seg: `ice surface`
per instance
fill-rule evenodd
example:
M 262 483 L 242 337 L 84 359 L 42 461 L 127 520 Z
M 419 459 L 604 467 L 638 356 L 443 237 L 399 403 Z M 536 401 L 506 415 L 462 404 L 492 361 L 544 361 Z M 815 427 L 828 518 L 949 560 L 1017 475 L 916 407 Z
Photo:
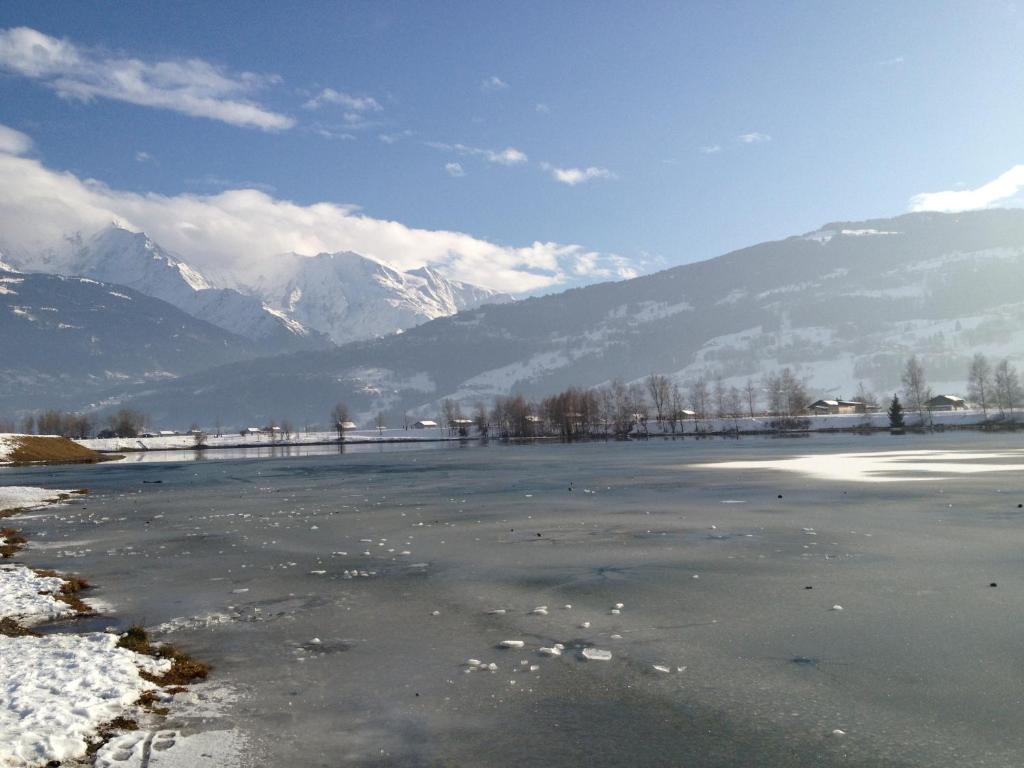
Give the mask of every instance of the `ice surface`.
M 1024 678 L 1015 657 L 1024 597 L 1013 563 L 1019 560 L 1024 474 L 1012 471 L 926 474 L 943 482 L 871 483 L 771 469 L 706 467 L 740 459 L 750 462 L 901 452 L 945 452 L 909 460 L 949 465 L 1021 463 L 1016 435 L 927 435 L 556 444 L 202 462 L 46 468 L 47 483 L 93 489 L 80 503 L 52 508 L 18 522 L 39 546 L 19 555 L 33 566 L 73 569 L 90 579 L 118 618 L 173 632 L 173 642 L 213 665 L 213 681 L 230 681 L 251 696 L 224 703 L 214 720 L 142 724 L 145 734 L 171 733 L 178 745 L 206 729 L 246 743 L 246 765 L 533 765 L 641 765 L 674 764 L 732 766 L 1019 765 L 1024 744 L 1015 706 Z M 40 470 L 4 469 L 4 480 L 20 485 L 39 483 Z M 611 651 L 610 661 L 585 661 L 584 649 Z M 503 639 L 522 640 L 522 648 L 497 649 Z

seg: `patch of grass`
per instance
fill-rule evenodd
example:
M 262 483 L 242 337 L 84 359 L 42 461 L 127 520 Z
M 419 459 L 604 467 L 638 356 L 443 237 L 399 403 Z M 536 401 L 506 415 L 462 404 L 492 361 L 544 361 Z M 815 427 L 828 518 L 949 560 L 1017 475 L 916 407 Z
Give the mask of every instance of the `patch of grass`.
M 0 539 L 4 540 L 4 544 L 0 544 L 0 558 L 9 558 L 25 546 L 27 540 L 18 530 L 11 528 L 0 528 Z
M 152 713 L 157 715 L 164 716 L 168 714 L 170 710 L 166 707 L 155 706 L 161 700 L 155 691 L 150 690 L 142 693 L 137 701 L 138 705 L 143 707 Z
M 23 637 L 28 636 L 37 637 L 41 634 L 21 625 L 15 620 L 9 617 L 5 617 L 0 620 L 0 636 L 13 637 Z
M 9 456 L 9 460 L 16 463 L 39 462 L 65 463 L 74 462 L 93 463 L 103 460 L 102 455 L 67 438 L 47 436 L 34 436 L 26 435 L 16 438 L 16 446 Z
M 96 736 L 89 742 L 86 752 L 87 756 L 93 756 L 108 742 L 117 735 L 122 732 L 139 730 L 138 722 L 133 719 L 123 716 L 119 716 L 108 722 L 103 723 L 98 727 Z
M 55 571 L 46 569 L 35 569 L 35 573 L 42 577 L 53 577 L 61 579 L 63 583 L 59 591 L 53 597 L 67 605 L 80 614 L 92 613 L 93 609 L 78 596 L 81 591 L 91 588 L 89 582 L 79 577 L 60 574 Z
M 0 510 L 0 518 L 10 517 L 28 512 L 30 510 L 26 507 L 14 507 Z
M 196 660 L 187 654 L 166 643 L 153 645 L 145 629 L 138 625 L 133 625 L 120 638 L 117 646 L 142 654 L 171 661 L 171 668 L 162 675 L 153 675 L 145 672 L 139 673 L 143 678 L 162 687 L 172 686 L 179 687 L 207 678 L 211 667 L 207 664 Z

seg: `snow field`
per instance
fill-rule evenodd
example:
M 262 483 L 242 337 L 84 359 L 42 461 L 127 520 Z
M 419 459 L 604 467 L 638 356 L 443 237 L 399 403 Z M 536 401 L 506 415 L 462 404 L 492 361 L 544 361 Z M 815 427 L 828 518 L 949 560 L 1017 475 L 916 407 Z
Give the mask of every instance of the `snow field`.
M 84 756 L 90 739 L 99 725 L 117 717 L 136 702 L 142 692 L 156 687 L 139 676 L 141 671 L 159 675 L 169 669 L 170 661 L 154 659 L 117 647 L 118 637 L 112 634 L 92 633 L 83 635 L 52 635 L 40 637 L 0 637 L 0 733 L 5 734 L 0 746 L 0 766 L 45 764 L 50 761 L 64 761 Z

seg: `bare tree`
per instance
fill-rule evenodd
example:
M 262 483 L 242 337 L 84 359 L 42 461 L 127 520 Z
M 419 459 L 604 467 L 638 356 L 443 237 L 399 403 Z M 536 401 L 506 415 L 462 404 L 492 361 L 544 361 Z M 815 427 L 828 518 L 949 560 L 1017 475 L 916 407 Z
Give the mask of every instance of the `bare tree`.
M 480 435 L 486 437 L 489 430 L 489 422 L 487 409 L 484 403 L 481 401 L 476 404 L 475 408 L 474 423 Z
M 858 385 L 858 389 L 855 399 L 859 402 L 861 402 L 868 406 L 878 407 L 879 403 L 877 396 L 865 387 L 862 380 Z
M 32 413 L 23 418 L 20 428 L 20 432 L 23 434 L 35 434 L 35 417 Z
M 143 431 L 147 419 L 145 415 L 137 411 L 128 408 L 124 408 L 111 415 L 108 419 L 108 426 L 115 433 L 117 437 L 126 438 L 131 438 L 136 437 Z
M 725 394 L 724 401 L 724 414 L 732 418 L 737 418 L 742 415 L 743 405 L 743 398 L 739 389 L 731 385 Z
M 375 418 L 375 425 L 378 430 L 379 436 L 382 436 L 383 430 L 385 426 L 384 416 L 383 412 L 378 412 Z
M 748 378 L 744 387 L 744 394 L 746 401 L 748 411 L 750 418 L 753 418 L 755 414 L 755 410 L 758 402 L 758 391 L 757 386 L 753 380 Z
M 666 376 L 652 373 L 646 380 L 647 391 L 650 396 L 650 401 L 654 408 L 657 422 L 661 424 L 666 414 L 666 410 L 670 402 L 671 392 L 669 379 Z
M 680 427 L 683 419 L 684 399 L 681 391 L 677 383 L 673 383 L 670 396 L 671 401 L 670 408 L 671 429 L 674 434 L 677 422 L 680 422 Z
M 719 418 L 726 417 L 726 396 L 727 392 L 722 375 L 717 373 L 713 377 L 713 387 L 712 394 L 714 409 L 714 415 Z
M 1012 415 L 1022 399 L 1022 391 L 1017 369 L 1004 358 L 996 367 L 994 377 L 994 390 L 998 405 L 1002 413 Z
M 901 379 L 905 396 L 913 410 L 917 410 L 922 425 L 931 423 L 931 415 L 926 406 L 927 401 L 931 399 L 931 392 L 928 386 L 924 369 L 916 355 L 912 355 L 907 361 Z
M 969 367 L 968 376 L 968 397 L 982 408 L 984 417 L 986 417 L 993 386 L 992 379 L 992 367 L 983 353 L 976 353 L 973 357 Z
M 330 415 L 331 421 L 334 425 L 337 432 L 339 441 L 344 439 L 345 424 L 350 421 L 350 417 L 348 407 L 343 403 L 339 402 L 333 408 Z
M 689 399 L 691 407 L 695 415 L 695 419 L 707 419 L 709 394 L 707 380 L 703 374 L 689 384 Z

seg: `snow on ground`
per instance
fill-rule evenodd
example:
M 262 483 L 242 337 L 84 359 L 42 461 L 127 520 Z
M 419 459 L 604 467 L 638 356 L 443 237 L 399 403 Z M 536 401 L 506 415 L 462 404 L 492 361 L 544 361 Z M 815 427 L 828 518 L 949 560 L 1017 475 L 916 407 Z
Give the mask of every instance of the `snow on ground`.
M 52 596 L 59 592 L 64 583 L 61 578 L 40 576 L 31 569 L 22 565 L 0 565 L 0 618 L 13 618 L 24 627 L 76 613 L 69 605 Z
M 139 676 L 140 670 L 159 675 L 169 669 L 170 661 L 154 659 L 117 647 L 118 637 L 112 634 L 91 633 L 83 635 L 52 635 L 40 637 L 0 637 L 0 732 L 4 737 L 0 744 L 0 766 L 37 765 L 83 757 L 98 726 L 117 717 L 137 701 L 142 692 L 156 687 Z
M 36 507 L 46 504 L 57 502 L 60 494 L 70 494 L 74 491 L 55 489 L 49 489 L 27 486 L 0 486 L 0 513 L 10 509 Z M 2 459 L 3 442 L 0 443 L 0 459 Z M 0 435 L 1 442 L 4 436 Z
M 155 731 L 140 731 L 122 734 L 109 742 L 96 755 L 95 768 L 193 768 L 198 765 L 205 765 L 232 768 L 243 764 L 240 755 L 243 744 L 242 735 L 233 730 L 214 730 L 192 733 L 171 729 Z
M 203 443 L 210 448 L 263 448 L 287 445 L 304 445 L 330 443 L 337 440 L 337 433 L 333 431 L 306 432 L 292 433 L 286 440 L 282 433 L 275 438 L 266 433 L 241 435 L 236 432 L 219 435 L 209 434 Z M 111 452 L 149 450 L 177 450 L 195 448 L 196 442 L 191 433 L 147 438 L 99 438 L 75 440 L 78 444 L 96 451 Z M 348 443 L 369 442 L 412 442 L 428 440 L 443 440 L 452 438 L 447 429 L 416 429 L 386 428 L 381 431 L 374 429 L 365 429 L 346 431 L 344 440 Z

